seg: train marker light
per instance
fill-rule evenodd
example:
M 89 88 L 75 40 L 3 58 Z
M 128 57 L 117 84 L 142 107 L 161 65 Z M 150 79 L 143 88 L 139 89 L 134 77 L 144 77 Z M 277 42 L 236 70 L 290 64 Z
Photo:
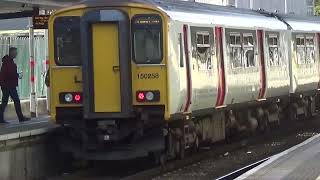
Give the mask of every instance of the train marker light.
M 159 102 L 160 100 L 160 91 L 156 90 L 147 90 L 145 91 L 137 91 L 136 94 L 136 100 L 139 102 Z
M 80 92 L 61 92 L 59 95 L 59 100 L 61 104 L 81 104 L 82 102 L 82 93 Z
M 145 100 L 145 96 L 143 92 L 139 92 L 137 97 L 138 99 L 138 101 L 144 101 Z
M 69 93 L 64 95 L 66 96 L 64 97 L 65 101 L 69 103 L 73 101 L 73 95 Z
M 77 94 L 76 94 L 74 98 L 76 102 L 82 101 L 81 100 L 81 95 Z
M 152 92 L 147 92 L 146 94 L 146 98 L 148 101 L 152 101 L 154 98 L 154 93 Z

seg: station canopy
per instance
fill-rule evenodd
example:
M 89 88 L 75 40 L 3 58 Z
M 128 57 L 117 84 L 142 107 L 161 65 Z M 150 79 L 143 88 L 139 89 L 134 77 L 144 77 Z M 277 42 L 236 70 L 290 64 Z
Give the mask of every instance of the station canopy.
M 56 9 L 69 6 L 73 4 L 73 3 L 77 3 L 81 1 L 82 0 L 0 0 L 0 14 L 19 12 L 22 12 L 31 11 L 35 8 L 42 10 L 49 10 Z M 1 19 L 1 15 L 0 17 Z
M 39 11 L 44 10 L 53 10 L 61 8 L 70 6 L 75 3 L 81 2 L 81 0 L 0 0 L 0 35 L 8 33 L 12 33 L 12 30 L 28 30 L 28 17 L 30 17 L 39 14 Z

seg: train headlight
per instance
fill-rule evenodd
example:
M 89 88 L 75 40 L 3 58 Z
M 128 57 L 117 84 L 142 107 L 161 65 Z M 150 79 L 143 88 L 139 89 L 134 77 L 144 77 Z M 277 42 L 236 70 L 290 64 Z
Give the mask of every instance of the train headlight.
M 59 94 L 59 99 L 61 104 L 81 104 L 82 102 L 83 97 L 81 92 L 63 92 Z
M 69 103 L 73 101 L 73 95 L 71 93 L 67 93 L 66 95 L 65 93 L 64 100 Z
M 152 92 L 147 92 L 145 97 L 147 97 L 145 98 L 149 101 L 152 101 L 154 98 L 154 93 Z
M 139 102 L 159 102 L 160 100 L 160 91 L 156 90 L 148 90 L 146 91 L 137 91 L 136 94 L 136 100 Z

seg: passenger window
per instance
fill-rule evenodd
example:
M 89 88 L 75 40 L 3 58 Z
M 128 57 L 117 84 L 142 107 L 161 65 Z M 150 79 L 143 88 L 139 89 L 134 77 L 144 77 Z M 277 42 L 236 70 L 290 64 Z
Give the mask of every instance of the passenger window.
M 210 48 L 210 36 L 209 32 L 197 32 L 196 37 L 197 35 L 197 52 L 201 54 L 206 53 L 207 53 Z
M 315 63 L 315 52 L 314 37 L 312 36 L 306 36 L 306 64 L 311 64 Z
M 281 61 L 279 56 L 279 52 L 278 35 L 276 34 L 269 34 L 267 38 L 268 38 L 269 55 L 269 65 L 272 66 L 279 66 L 281 65 Z
M 231 61 L 232 68 L 245 68 L 254 67 L 256 66 L 255 49 L 255 42 L 253 33 L 247 33 L 231 32 L 229 35 L 229 54 Z
M 254 67 L 255 65 L 254 47 L 253 35 L 250 33 L 246 33 L 244 34 L 243 35 L 243 44 L 244 56 L 245 62 L 244 60 L 245 66 L 246 67 Z
M 184 67 L 184 55 L 183 44 L 183 40 L 182 33 L 179 33 L 178 36 L 178 52 L 179 50 L 178 56 L 179 54 L 180 67 Z
M 240 33 L 230 33 L 229 37 L 230 49 L 230 56 L 232 63 L 232 68 L 238 68 L 242 67 L 242 55 L 241 50 L 242 52 L 241 45 L 241 37 Z
M 132 24 L 133 44 L 134 59 L 137 64 L 157 64 L 161 63 L 162 59 L 162 22 L 160 16 L 156 15 L 138 15 L 133 18 Z
M 240 39 L 241 39 L 240 36 L 241 38 L 240 34 L 234 33 L 236 34 L 231 33 L 230 36 L 230 45 L 237 46 L 241 46 L 241 42 Z
M 197 59 L 198 69 L 204 71 L 211 69 L 212 69 L 211 58 L 212 60 L 212 52 L 210 39 L 211 39 L 210 33 L 207 31 L 199 31 L 197 32 L 196 33 L 196 43 Z
M 315 50 L 314 39 L 314 35 L 296 35 L 296 46 L 297 60 L 298 64 L 311 64 L 315 63 Z
M 296 46 L 297 60 L 298 64 L 303 64 L 307 63 L 305 61 L 306 55 L 305 46 L 304 39 L 304 35 L 297 35 L 296 38 Z

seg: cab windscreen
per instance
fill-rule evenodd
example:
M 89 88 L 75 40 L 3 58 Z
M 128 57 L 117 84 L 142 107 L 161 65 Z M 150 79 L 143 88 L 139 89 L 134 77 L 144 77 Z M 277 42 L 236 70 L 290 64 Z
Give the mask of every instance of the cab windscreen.
M 133 53 L 134 59 L 137 64 L 160 64 L 162 60 L 163 53 L 162 46 L 162 21 L 160 15 L 135 15 L 132 20 L 132 26 L 133 48 Z

